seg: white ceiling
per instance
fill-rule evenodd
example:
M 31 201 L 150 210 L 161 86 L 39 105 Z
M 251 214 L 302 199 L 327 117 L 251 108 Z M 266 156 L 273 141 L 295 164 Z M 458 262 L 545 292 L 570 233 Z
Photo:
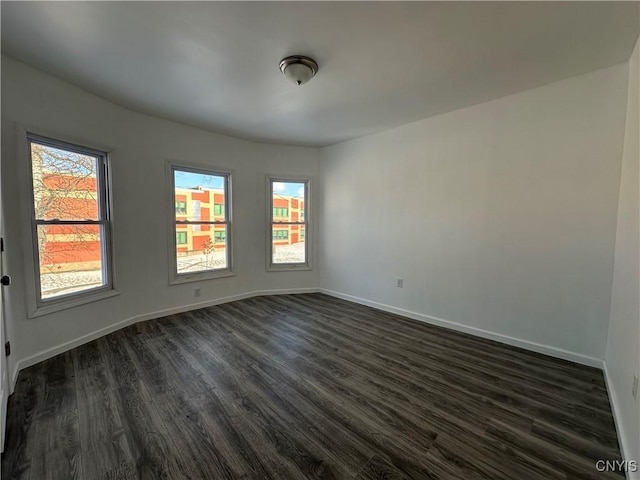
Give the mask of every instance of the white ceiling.
M 271 142 L 320 146 L 368 134 L 628 60 L 639 32 L 639 2 L 185 2 L 1 2 L 2 52 L 130 109 L 245 138 Z M 298 88 L 284 80 L 278 68 L 279 59 L 292 54 L 311 55 L 319 64 L 319 74 L 307 84 Z

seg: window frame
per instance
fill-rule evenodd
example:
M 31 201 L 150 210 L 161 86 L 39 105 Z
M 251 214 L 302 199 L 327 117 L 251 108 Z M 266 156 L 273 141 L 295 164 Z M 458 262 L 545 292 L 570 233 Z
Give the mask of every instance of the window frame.
M 266 270 L 270 272 L 293 271 L 291 270 L 299 271 L 312 270 L 311 251 L 311 238 L 312 218 L 310 205 L 312 201 L 312 178 L 308 176 L 284 175 L 267 175 L 266 180 L 266 192 L 267 196 L 266 209 Z M 289 263 L 273 263 L 273 239 L 274 225 L 288 226 L 293 225 L 300 225 L 304 226 L 305 248 L 305 262 Z M 294 222 L 288 222 L 274 221 L 275 215 L 275 208 L 273 205 L 273 184 L 277 182 L 290 183 L 303 183 L 305 188 L 304 207 L 302 214 L 302 221 Z
M 232 205 L 233 201 L 232 178 L 234 174 L 231 170 L 205 164 L 186 162 L 175 160 L 168 160 L 166 164 L 168 199 L 168 211 L 169 239 L 168 243 L 169 259 L 169 285 L 173 285 L 227 277 L 236 275 L 234 271 L 232 239 L 234 238 L 233 231 Z M 226 224 L 225 244 L 227 260 L 227 267 L 223 269 L 214 269 L 184 273 L 177 273 L 177 247 L 176 224 L 210 224 L 214 233 L 214 224 Z M 176 216 L 175 195 L 175 171 L 224 177 L 225 186 L 224 221 L 215 220 L 214 207 L 211 208 L 210 221 L 201 221 L 197 222 L 185 220 L 177 220 Z
M 43 135 L 31 130 L 19 129 L 18 134 L 25 149 L 27 193 L 29 201 L 27 206 L 29 226 L 28 231 L 32 249 L 27 248 L 28 253 L 27 262 L 32 265 L 28 270 L 27 280 L 31 287 L 27 289 L 27 299 L 29 306 L 28 317 L 33 318 L 111 297 L 119 294 L 115 287 L 115 268 L 114 259 L 111 184 L 111 171 L 110 149 L 90 147 L 81 142 L 65 139 L 58 135 Z M 98 213 L 97 220 L 68 220 L 56 219 L 46 220 L 36 218 L 35 205 L 35 193 L 33 187 L 33 168 L 31 150 L 32 142 L 46 146 L 97 158 L 96 178 Z M 38 242 L 38 225 L 64 225 L 67 224 L 99 225 L 103 285 L 78 292 L 72 292 L 47 299 L 42 299 L 40 264 Z

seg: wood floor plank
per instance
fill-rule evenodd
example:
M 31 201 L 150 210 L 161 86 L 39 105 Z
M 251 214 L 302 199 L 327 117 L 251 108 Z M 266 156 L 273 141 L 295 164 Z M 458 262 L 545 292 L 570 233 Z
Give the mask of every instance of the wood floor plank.
M 421 436 L 417 436 L 413 433 L 399 427 L 397 420 L 398 417 L 393 418 L 393 414 L 390 418 L 389 413 L 395 410 L 388 409 L 386 414 L 378 408 L 375 413 L 377 416 L 384 415 L 388 416 L 385 425 L 387 431 L 388 429 L 396 444 L 398 440 L 394 440 L 399 437 L 409 436 L 414 443 L 420 444 Z M 358 411 L 362 411 L 363 405 L 366 410 L 366 404 L 368 403 L 365 398 L 361 397 L 355 399 L 352 403 L 352 410 L 349 411 L 353 414 Z M 400 458 L 398 459 L 405 471 L 410 470 L 411 464 L 404 459 Z M 352 389 L 347 387 L 339 389 L 340 393 L 348 395 Z M 306 365 L 305 373 L 309 373 L 314 367 L 311 365 Z M 269 352 L 263 352 L 265 358 L 270 358 L 274 355 L 270 355 Z M 276 375 L 280 369 L 276 368 L 269 370 Z M 434 411 L 431 410 L 429 420 L 434 420 Z M 398 408 L 398 405 L 393 403 L 389 404 L 389 408 Z M 463 430 L 457 430 L 456 433 L 464 435 L 465 431 Z M 418 479 L 424 476 L 425 472 L 419 472 Z M 428 444 L 422 447 L 422 451 L 426 451 L 428 448 Z M 412 447 L 404 445 L 405 450 L 410 450 Z M 284 379 L 278 382 L 278 386 L 282 386 Z M 395 428 L 400 428 L 400 430 L 393 434 Z M 416 414 L 416 409 L 409 409 Z M 403 457 L 404 452 L 401 452 L 399 457 Z M 423 430 L 422 437 L 427 433 Z M 417 452 L 413 455 L 420 456 Z M 332 387 L 336 388 L 335 383 Z M 243 343 L 249 344 L 248 341 Z M 444 427 L 442 423 L 440 427 Z M 265 343 L 262 344 L 264 347 Z
M 452 383 L 445 383 L 434 377 L 416 379 L 421 376 L 418 372 L 408 375 L 406 362 L 400 363 L 400 368 L 395 368 L 388 363 L 384 363 L 384 368 L 380 368 L 380 359 L 370 360 L 361 355 L 353 355 L 349 348 L 342 351 L 334 351 L 328 356 L 321 353 L 329 351 L 329 345 L 320 337 L 315 337 L 307 330 L 303 334 L 310 346 L 306 347 L 299 347 L 298 352 L 304 360 L 312 360 L 316 366 L 325 368 L 331 373 L 344 376 L 347 371 L 364 379 L 374 386 L 384 389 L 388 386 L 376 380 L 397 385 L 402 390 L 410 389 L 422 400 L 432 396 L 437 403 L 446 398 L 448 404 L 456 404 L 456 394 L 462 392 L 450 389 Z M 458 402 L 458 408 L 463 409 L 473 405 L 475 400 L 475 407 L 484 410 L 491 404 L 486 398 L 478 399 L 472 395 L 463 402 Z M 513 421 L 529 425 L 532 418 L 505 410 L 498 415 L 506 415 Z M 277 332 L 279 338 L 290 338 L 291 332 L 281 332 Z M 342 371 L 337 367 L 335 362 L 331 362 L 331 358 L 339 359 Z M 465 387 L 464 392 L 468 394 L 469 390 Z M 339 340 L 329 340 L 334 344 Z M 297 341 L 295 338 L 289 341 Z
M 2 457 L 2 478 L 23 480 L 240 479 L 329 479 L 534 480 L 621 479 L 618 473 L 601 474 L 595 470 L 595 460 L 621 458 L 603 376 L 599 370 L 415 321 L 321 294 L 303 294 L 251 298 L 132 325 L 22 371 L 9 402 L 6 449 Z
M 111 389 L 108 379 L 108 372 L 99 350 L 98 343 L 94 341 L 72 350 L 76 377 L 78 405 L 78 418 L 84 475 L 88 478 L 102 478 L 105 474 L 123 463 L 132 461 L 131 452 L 124 433 L 123 423 L 118 410 L 115 392 Z
M 253 420 L 267 439 L 276 445 L 279 455 L 286 457 L 296 465 L 306 477 L 333 478 L 338 474 L 340 479 L 349 475 L 349 466 L 332 461 L 336 458 L 323 447 L 322 442 L 311 440 L 302 432 L 314 431 L 315 427 L 304 417 L 296 416 L 293 410 L 289 406 L 282 403 L 282 398 L 275 402 L 273 396 L 269 397 L 271 387 L 266 383 L 260 381 L 256 376 L 252 376 L 245 369 L 242 377 L 233 388 L 242 399 L 237 404 L 239 409 Z M 285 442 L 282 434 L 284 430 L 295 430 Z M 342 475 L 334 470 L 342 470 Z
M 405 480 L 409 478 L 399 470 L 381 457 L 374 455 L 354 478 L 354 480 Z
M 613 447 L 617 447 L 617 442 L 610 412 L 596 411 L 589 409 L 583 409 L 584 415 L 574 415 L 574 410 L 580 410 L 580 406 L 568 401 L 563 401 L 550 394 L 548 398 L 537 396 L 533 397 L 517 393 L 513 390 L 502 388 L 501 379 L 496 375 L 491 375 L 488 382 L 477 380 L 478 372 L 472 363 L 468 362 L 461 368 L 449 369 L 458 364 L 448 358 L 443 359 L 433 358 L 431 351 L 422 355 L 434 360 L 430 365 L 429 372 L 437 371 L 446 375 L 445 380 L 448 384 L 459 384 L 468 391 L 484 396 L 509 410 L 513 406 L 523 411 L 527 411 L 529 415 L 549 420 L 563 425 L 567 428 L 581 434 L 595 437 Z M 384 351 L 381 347 L 387 339 L 364 339 L 360 337 L 358 342 L 371 346 L 371 352 Z M 394 355 L 403 359 L 403 367 L 407 364 L 411 365 L 412 360 L 419 359 L 415 354 L 407 354 L 405 350 L 401 355 Z M 412 377 L 419 378 L 423 375 L 418 365 L 412 372 Z M 347 333 L 340 331 L 340 336 L 343 340 Z M 309 335 L 310 331 L 304 331 L 304 335 Z M 280 319 L 287 319 L 287 316 L 281 316 Z
M 542 389 L 546 396 L 556 389 L 565 400 L 571 395 L 572 400 L 580 402 L 584 400 L 586 405 L 593 405 L 593 399 L 584 396 L 592 389 L 596 389 L 596 400 L 602 396 L 604 389 L 601 371 L 599 382 L 590 378 L 586 381 L 579 380 L 580 376 L 571 371 L 571 375 L 566 378 L 548 377 L 549 373 L 546 368 L 540 369 L 534 364 L 522 363 L 517 355 L 511 354 L 496 355 L 492 349 L 485 353 L 487 346 L 481 343 L 482 348 L 470 348 L 467 343 L 479 342 L 483 339 L 458 339 L 456 343 L 443 343 L 441 335 L 436 335 L 434 340 L 426 342 L 426 335 L 404 334 L 402 329 L 392 325 L 379 329 L 377 322 L 375 332 L 371 331 L 369 320 L 363 315 L 358 314 L 349 316 L 349 310 L 336 308 L 325 314 L 319 314 L 323 303 L 319 302 L 318 312 L 311 311 L 310 315 L 317 320 L 317 326 L 337 330 L 344 334 L 355 336 L 359 340 L 371 339 L 374 343 L 384 337 L 384 342 L 399 342 L 405 355 L 415 351 L 420 359 L 425 354 L 432 356 L 435 364 L 442 363 L 467 370 L 470 374 L 483 376 L 490 381 L 495 381 L 494 368 L 496 360 L 500 360 L 500 377 L 506 379 L 521 391 L 529 389 L 532 385 Z M 278 318 L 290 318 L 277 311 L 279 307 L 288 300 L 275 297 L 266 302 L 267 308 Z M 346 328 L 342 316 L 339 312 L 343 312 L 349 320 Z M 608 404 L 605 400 L 605 412 L 609 412 Z M 532 371 L 541 371 L 543 373 L 531 374 Z M 417 342 L 418 350 L 411 346 Z M 435 330 L 443 330 L 436 327 L 430 327 Z M 464 352 L 470 350 L 470 355 Z M 271 301 L 276 306 L 271 306 Z M 379 335 L 384 331 L 384 336 Z
M 135 468 L 129 463 L 124 463 L 105 473 L 105 474 L 101 480 L 127 480 L 148 479 L 163 478 L 161 477 L 138 475 Z
M 501 440 L 503 444 L 528 452 L 541 459 L 545 459 L 547 462 L 560 468 L 572 475 L 587 479 L 601 479 L 620 480 L 619 474 L 608 472 L 599 472 L 595 471 L 595 462 L 590 461 L 573 452 L 568 451 L 555 445 L 551 445 L 525 432 L 520 431 L 498 421 L 493 421 L 491 426 L 487 430 L 488 434 L 492 435 Z
M 262 478 L 266 479 L 281 478 L 283 471 L 266 459 L 262 458 L 260 444 L 248 440 L 246 431 L 239 424 L 239 417 L 227 417 L 223 404 L 217 396 L 215 390 L 193 400 L 193 406 L 198 412 L 207 430 L 214 433 L 216 441 L 216 446 L 229 464 L 232 471 L 238 472 L 237 478 Z M 252 440 L 256 437 L 251 435 Z
M 30 478 L 34 479 L 51 480 L 61 479 L 78 480 L 84 479 L 82 461 L 77 412 L 73 409 L 55 416 L 46 416 L 36 420 L 35 439 L 33 446 L 32 464 Z
M 347 371 L 351 370 L 350 365 L 346 362 L 342 362 L 343 367 L 343 371 L 337 372 L 335 365 L 331 364 L 327 366 L 326 357 L 318 356 L 315 351 L 305 349 L 301 350 L 302 347 L 298 347 L 298 354 L 304 355 L 297 361 L 305 366 L 305 373 L 313 372 L 316 368 L 325 369 L 327 374 L 345 377 Z M 349 373 L 359 378 L 366 377 L 370 372 L 373 378 L 383 376 L 384 372 L 376 368 L 372 365 L 367 365 L 363 369 Z M 387 385 L 371 381 L 371 385 L 375 388 L 383 389 L 385 395 L 391 394 L 393 397 L 393 391 L 387 389 Z M 431 392 L 424 391 L 414 391 L 414 398 L 424 400 L 425 395 Z M 455 400 L 450 398 L 442 397 L 435 401 L 442 404 L 450 403 Z M 262 355 L 270 358 L 274 356 L 274 352 L 268 351 Z M 463 410 L 454 413 L 462 413 L 467 406 L 459 404 L 457 408 Z M 385 377 L 385 379 L 392 383 L 396 380 L 392 377 Z M 408 385 L 402 382 L 399 387 L 406 390 Z M 278 338 L 286 338 L 286 335 L 279 333 Z M 526 423 L 527 427 L 530 422 L 530 418 Z M 408 397 L 404 399 L 411 403 Z M 306 362 L 311 359 L 311 364 Z M 408 387 L 411 392 L 412 386 Z M 412 405 L 414 408 L 418 405 Z M 436 407 L 433 403 L 431 406 Z M 483 409 L 483 406 L 478 407 Z
M 40 374 L 44 364 L 40 363 L 20 373 L 16 383 L 15 391 L 8 399 L 6 432 L 5 433 L 5 450 L 2 455 L 2 478 L 28 480 L 30 475 L 31 465 L 31 456 L 34 450 L 31 446 L 35 441 L 35 419 L 44 394 L 44 377 Z
M 401 341 L 405 349 L 418 348 L 419 353 L 433 349 L 440 351 L 444 346 L 446 358 L 458 358 L 469 360 L 470 354 L 473 365 L 494 365 L 496 360 L 500 361 L 502 375 L 513 375 L 524 378 L 529 383 L 537 384 L 542 382 L 541 386 L 548 391 L 550 387 L 554 387 L 566 393 L 576 393 L 578 399 L 585 395 L 585 389 L 595 389 L 599 392 L 605 392 L 601 371 L 597 377 L 591 371 L 596 369 L 585 368 L 591 372 L 586 379 L 573 369 L 557 374 L 548 362 L 543 363 L 543 367 L 535 362 L 523 363 L 523 359 L 529 358 L 530 351 L 520 356 L 521 350 L 515 352 L 511 350 L 500 351 L 504 346 L 488 340 L 473 338 L 457 332 L 453 332 L 437 327 L 431 327 L 425 332 L 415 333 L 416 322 L 411 322 L 412 329 L 407 331 L 401 327 L 407 323 L 406 319 L 399 322 L 394 318 L 389 318 L 372 309 L 367 309 L 365 313 L 355 310 L 356 314 L 349 316 L 355 309 L 352 304 L 347 308 L 332 304 L 330 311 L 320 302 L 313 304 L 311 300 L 306 300 L 308 304 L 317 305 L 316 311 L 308 309 L 314 315 L 320 315 L 318 324 L 327 322 L 340 324 L 343 316 L 349 317 L 349 329 L 361 335 L 367 336 L 371 333 L 370 322 L 375 322 L 378 335 L 383 332 L 392 341 Z M 287 299 L 276 297 L 268 300 L 280 307 L 286 303 Z M 568 362 L 556 361 L 563 366 Z M 453 342 L 447 339 L 453 334 Z
M 619 449 L 608 447 L 602 444 L 572 433 L 548 422 L 535 418 L 531 427 L 531 434 L 535 436 L 543 439 L 553 445 L 557 445 L 573 451 L 577 452 L 584 457 L 595 460 L 600 459 L 621 460 Z
M 352 321 L 372 319 L 377 325 L 382 324 L 388 326 L 392 332 L 405 331 L 412 337 L 420 339 L 425 338 L 437 338 L 439 344 L 449 340 L 455 342 L 449 345 L 461 348 L 474 347 L 476 355 L 488 354 L 491 358 L 514 360 L 529 360 L 527 365 L 536 371 L 543 370 L 543 375 L 558 370 L 577 379 L 582 379 L 606 389 L 601 370 L 548 356 L 542 354 L 486 339 L 472 336 L 456 331 L 431 325 L 425 329 L 424 324 L 404 317 L 328 296 L 323 294 L 313 294 L 295 300 L 296 303 L 311 305 L 313 313 L 322 309 L 336 316 L 336 312 L 344 311 L 356 314 Z M 269 297 L 268 301 L 293 301 L 285 297 Z
M 208 430 L 199 413 L 183 394 L 178 391 L 169 391 L 154 397 L 154 403 L 161 418 L 166 426 L 171 439 L 176 447 L 175 453 L 178 457 L 182 472 L 186 478 L 197 478 L 230 479 L 242 477 L 241 471 L 235 470 L 217 446 L 217 442 L 214 440 L 216 432 Z
M 42 403 L 37 414 L 37 418 L 50 417 L 57 417 L 67 412 L 67 411 L 76 409 L 76 392 L 74 374 L 74 367 L 71 352 L 66 352 L 55 357 L 42 362 L 42 372 L 44 388 Z
M 304 479 L 306 476 L 292 458 L 282 454 L 278 446 L 270 442 L 261 417 L 256 419 L 254 415 L 247 415 L 246 398 L 239 386 L 246 382 L 244 375 L 244 367 L 238 365 L 234 368 L 220 357 L 220 345 L 208 341 L 190 328 L 194 324 L 189 322 L 189 328 L 182 325 L 183 329 L 191 331 L 191 335 L 182 335 L 180 343 L 187 347 L 187 355 L 193 355 L 201 359 L 200 365 L 204 372 L 210 373 L 203 380 L 214 389 L 207 394 L 202 409 L 212 416 L 222 416 L 235 432 L 235 436 L 230 436 L 229 440 L 242 444 L 240 450 L 250 461 L 248 467 L 258 472 L 262 471 L 263 467 L 267 474 L 247 478 L 277 478 Z M 259 457 L 259 462 L 255 461 L 252 451 Z M 233 356 L 230 361 L 235 361 L 237 357 Z
M 183 467 L 176 455 L 177 448 L 158 412 L 151 396 L 138 375 L 133 361 L 126 346 L 126 336 L 115 335 L 99 340 L 100 351 L 107 366 L 109 381 L 114 389 L 119 413 L 123 423 L 124 435 L 129 446 L 130 460 L 124 462 L 105 474 L 105 478 L 116 478 L 116 474 L 125 477 L 135 474 L 137 478 L 148 479 L 164 478 L 185 479 L 189 478 L 183 471 Z

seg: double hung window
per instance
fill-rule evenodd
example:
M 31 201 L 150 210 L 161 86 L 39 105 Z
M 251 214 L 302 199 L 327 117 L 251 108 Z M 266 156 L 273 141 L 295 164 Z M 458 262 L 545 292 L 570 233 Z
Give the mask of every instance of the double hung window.
M 173 280 L 178 282 L 223 276 L 231 273 L 231 256 L 230 173 L 189 166 L 171 165 L 172 198 L 171 204 L 176 206 L 173 211 L 172 236 L 175 240 L 173 247 Z

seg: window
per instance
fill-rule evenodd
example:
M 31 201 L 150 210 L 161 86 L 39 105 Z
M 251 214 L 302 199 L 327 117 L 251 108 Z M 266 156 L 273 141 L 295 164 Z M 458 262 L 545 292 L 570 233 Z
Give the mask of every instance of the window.
M 288 208 L 276 207 L 274 207 L 273 210 L 273 216 L 276 217 L 287 217 L 288 215 Z
M 36 307 L 63 305 L 82 297 L 90 298 L 97 293 L 113 290 L 111 265 L 110 230 L 110 217 L 107 184 L 107 153 L 31 134 L 27 134 L 32 186 L 31 206 L 36 293 Z
M 187 210 L 186 201 L 176 201 L 175 203 L 176 215 L 185 215 L 187 214 Z
M 231 253 L 228 240 L 230 236 L 230 173 L 213 171 L 205 167 L 172 165 L 170 169 L 172 196 L 175 207 L 171 226 L 176 240 L 172 255 L 174 261 L 172 283 L 224 276 L 231 274 Z M 181 214 L 182 203 L 186 214 Z
M 286 230 L 273 230 L 273 239 L 276 240 L 287 240 L 288 238 L 288 231 Z
M 183 245 L 187 244 L 187 233 L 185 232 L 176 232 L 176 241 L 177 245 Z
M 268 269 L 277 270 L 297 268 L 310 268 L 308 252 L 309 246 L 305 239 L 305 234 L 308 228 L 308 214 L 309 180 L 286 179 L 269 177 L 268 182 L 269 242 L 269 249 L 268 254 L 269 262 Z

